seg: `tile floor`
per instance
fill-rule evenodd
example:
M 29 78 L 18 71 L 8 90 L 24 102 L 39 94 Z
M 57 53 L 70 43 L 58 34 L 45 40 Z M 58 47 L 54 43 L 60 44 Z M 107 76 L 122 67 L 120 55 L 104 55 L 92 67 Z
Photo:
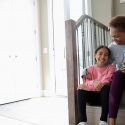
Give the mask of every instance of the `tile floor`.
M 0 124 L 3 125 L 68 125 L 68 107 L 67 98 L 65 97 L 60 97 L 62 98 L 56 97 L 42 97 L 40 98 L 35 98 L 27 100 L 17 102 L 3 105 L 0 105 Z
M 12 103 L 3 105 L 0 105 L 0 125 L 69 125 L 68 120 L 68 101 L 66 97 L 41 97 L 39 98 L 34 98 L 22 101 Z M 97 107 L 89 107 L 88 105 L 87 109 L 88 115 L 89 116 L 88 121 L 88 125 L 97 125 L 99 124 L 99 120 L 100 114 L 101 109 Z M 117 121 L 118 121 L 117 125 L 125 125 L 125 123 L 123 119 L 125 118 L 125 108 L 121 108 L 119 111 L 118 117 Z

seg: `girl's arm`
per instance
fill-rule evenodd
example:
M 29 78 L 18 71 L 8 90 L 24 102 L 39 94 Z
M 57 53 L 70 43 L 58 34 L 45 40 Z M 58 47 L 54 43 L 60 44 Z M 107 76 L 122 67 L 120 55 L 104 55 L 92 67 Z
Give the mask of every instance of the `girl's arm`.
M 87 68 L 84 68 L 82 72 L 82 77 L 81 75 L 83 83 L 78 86 L 78 89 L 89 90 L 90 90 L 88 86 L 87 84 L 86 86 L 86 81 L 91 80 L 92 80 L 92 78 L 90 70 L 92 66 L 91 66 Z M 93 86 L 93 85 L 92 84 L 92 86 Z
M 87 74 L 82 77 L 83 81 L 83 84 L 80 84 L 78 88 L 78 89 L 89 90 L 87 91 L 95 90 L 93 82 L 94 81 L 93 78 L 93 74 L 92 76 L 93 72 L 93 65 L 89 67 L 88 67 L 86 71 L 88 71 L 85 73 Z

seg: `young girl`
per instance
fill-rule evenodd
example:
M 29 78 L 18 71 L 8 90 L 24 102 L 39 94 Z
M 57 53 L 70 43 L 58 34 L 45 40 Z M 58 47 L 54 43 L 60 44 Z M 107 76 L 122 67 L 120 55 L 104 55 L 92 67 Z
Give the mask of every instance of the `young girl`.
M 87 68 L 87 76 L 86 74 L 83 78 L 83 84 L 81 84 L 78 86 L 77 95 L 77 101 L 79 117 L 79 124 L 77 125 L 87 125 L 86 107 L 86 103 L 88 103 L 92 105 L 101 105 L 102 109 L 100 120 L 100 124 L 98 125 L 107 125 L 107 121 L 109 100 L 109 95 L 110 85 L 112 78 L 112 76 L 115 70 L 115 66 L 108 63 L 109 61 L 110 51 L 108 47 L 104 46 L 99 46 L 95 51 L 95 56 L 96 64 L 91 66 Z
M 110 33 L 113 40 L 113 41 L 109 46 L 109 47 L 111 51 L 111 56 L 112 62 L 116 64 L 118 66 L 119 70 L 114 73 L 112 82 L 110 90 L 109 99 L 109 125 L 116 125 L 116 120 L 119 107 L 122 94 L 123 91 L 125 87 L 125 56 L 125 16 L 115 16 L 117 17 L 113 17 L 109 23 Z

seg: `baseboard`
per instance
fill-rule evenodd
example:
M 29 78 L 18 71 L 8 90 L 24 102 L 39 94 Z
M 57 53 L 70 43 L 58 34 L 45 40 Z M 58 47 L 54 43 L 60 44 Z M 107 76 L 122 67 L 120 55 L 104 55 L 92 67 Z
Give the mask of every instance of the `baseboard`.
M 55 96 L 55 91 L 46 90 L 42 90 L 41 92 L 41 96 Z

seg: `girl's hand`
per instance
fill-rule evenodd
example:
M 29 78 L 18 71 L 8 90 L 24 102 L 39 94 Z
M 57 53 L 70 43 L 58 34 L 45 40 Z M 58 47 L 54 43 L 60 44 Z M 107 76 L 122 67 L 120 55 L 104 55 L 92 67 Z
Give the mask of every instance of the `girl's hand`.
M 86 79 L 92 80 L 90 79 L 92 79 L 90 74 L 89 73 L 83 77 Z
M 88 90 L 85 84 L 83 83 L 84 84 L 80 84 L 77 89 Z
M 95 89 L 96 87 L 96 91 L 101 91 L 101 90 L 104 85 L 99 82 L 101 81 L 95 81 L 93 82 L 94 84 Z

